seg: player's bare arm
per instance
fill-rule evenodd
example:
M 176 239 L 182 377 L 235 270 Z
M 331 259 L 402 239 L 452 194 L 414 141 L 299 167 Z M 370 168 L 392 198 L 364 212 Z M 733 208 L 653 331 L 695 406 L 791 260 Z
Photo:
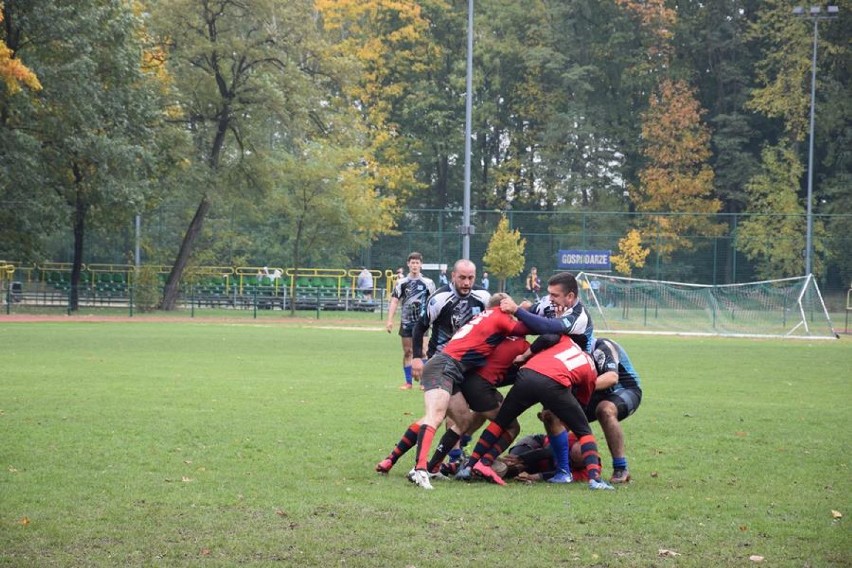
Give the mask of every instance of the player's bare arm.
M 392 298 L 389 304 L 388 309 L 388 317 L 386 323 L 386 331 L 391 334 L 394 323 L 394 316 L 397 306 L 398 302 L 398 298 Z
M 615 385 L 618 381 L 618 373 L 614 371 L 607 371 L 597 377 L 595 386 L 595 390 L 604 390 L 609 388 Z

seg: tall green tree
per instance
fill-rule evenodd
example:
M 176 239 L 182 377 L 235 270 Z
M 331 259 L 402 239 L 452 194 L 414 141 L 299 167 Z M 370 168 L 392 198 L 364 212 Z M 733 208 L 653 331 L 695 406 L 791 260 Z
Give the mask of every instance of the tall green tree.
M 765 162 L 772 154 L 763 153 L 763 170 L 758 176 L 785 166 L 791 169 L 785 177 L 799 175 L 798 194 L 801 211 L 807 208 L 807 176 L 800 164 L 807 163 L 809 127 L 811 74 L 813 49 L 813 23 L 809 18 L 793 18 L 789 4 L 779 0 L 768 0 L 762 4 L 749 33 L 752 46 L 761 56 L 755 67 L 756 85 L 747 106 L 775 123 L 777 134 L 769 141 L 797 153 L 797 159 L 775 159 L 770 163 Z M 848 22 L 852 2 L 839 2 L 841 17 L 836 21 L 823 21 L 820 25 L 819 50 L 817 54 L 816 117 L 814 134 L 815 150 L 812 205 L 814 214 L 843 211 L 848 213 L 852 200 L 849 196 L 850 162 L 848 155 L 850 97 L 848 68 L 849 52 L 848 34 L 844 35 L 844 21 Z M 822 232 L 817 230 L 814 223 L 813 246 L 815 273 L 822 277 L 828 260 L 844 258 L 849 244 L 842 239 L 823 241 Z M 806 237 L 803 223 L 800 239 L 804 242 Z M 845 222 L 841 219 L 836 227 L 841 228 Z M 755 185 L 763 178 L 753 178 Z M 849 270 L 841 268 L 848 277 Z
M 392 200 L 381 199 L 369 175 L 369 169 L 362 163 L 359 150 L 353 147 L 346 148 L 311 143 L 303 145 L 301 153 L 284 157 L 273 185 L 270 210 L 278 238 L 283 247 L 289 248 L 289 255 L 295 271 L 292 278 L 297 278 L 301 267 L 315 265 L 318 258 L 333 264 L 343 264 L 350 255 L 367 245 L 374 236 L 388 231 L 393 223 Z M 291 311 L 295 313 L 295 288 L 291 288 Z
M 157 100 L 151 79 L 143 70 L 143 48 L 140 38 L 141 22 L 124 2 L 87 0 L 70 7 L 44 1 L 9 4 L 6 14 L 8 25 L 15 26 L 10 34 L 27 46 L 27 57 L 38 71 L 43 87 L 36 102 L 11 101 L 6 129 L 26 129 L 29 148 L 34 154 L 17 172 L 38 173 L 24 183 L 36 202 L 59 212 L 70 226 L 73 240 L 70 309 L 77 310 L 87 228 L 91 225 L 110 227 L 129 222 L 136 205 L 144 201 L 148 185 L 147 176 L 154 158 L 146 146 L 154 137 L 153 131 L 157 121 Z
M 738 248 L 751 260 L 756 261 L 756 272 L 759 277 L 767 279 L 802 275 L 803 269 L 803 241 L 801 237 L 804 233 L 805 223 L 802 207 L 797 195 L 799 180 L 804 169 L 795 152 L 787 145 L 766 147 L 762 154 L 762 170 L 746 184 L 750 217 L 740 224 L 737 236 Z M 815 238 L 815 272 L 820 273 L 825 248 L 821 238 Z M 814 234 L 822 238 L 825 233 L 823 224 L 818 220 L 814 226 Z
M 364 131 L 364 140 L 368 143 L 365 153 L 371 173 L 383 195 L 393 197 L 401 204 L 426 186 L 416 180 L 417 156 L 422 148 L 422 139 L 402 130 L 408 110 L 422 94 L 416 88 L 434 66 L 440 52 L 430 36 L 430 23 L 424 13 L 422 2 L 402 2 L 398 0 L 317 0 L 316 5 L 322 20 L 323 33 L 332 45 L 330 52 L 337 58 L 350 62 L 358 77 L 344 85 L 344 90 L 356 106 L 369 128 Z M 442 0 L 426 3 L 447 8 Z
M 194 151 L 187 157 L 187 190 L 197 195 L 197 206 L 185 232 L 164 289 L 162 308 L 174 309 L 181 279 L 200 237 L 208 214 L 213 206 L 243 196 L 262 201 L 271 164 L 267 158 L 272 147 L 288 148 L 308 135 L 326 132 L 345 125 L 334 126 L 327 120 L 335 70 L 323 56 L 325 46 L 317 31 L 312 3 L 305 0 L 284 3 L 270 0 L 247 3 L 240 0 L 152 0 L 153 29 L 162 40 L 167 63 L 175 88 L 174 119 L 192 135 Z

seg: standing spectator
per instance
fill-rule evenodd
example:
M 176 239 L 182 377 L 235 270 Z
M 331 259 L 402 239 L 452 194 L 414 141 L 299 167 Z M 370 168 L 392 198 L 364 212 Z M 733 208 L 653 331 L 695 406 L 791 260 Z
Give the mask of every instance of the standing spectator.
M 441 267 L 439 277 L 439 281 L 438 285 L 440 286 L 444 286 L 448 284 L 448 278 L 446 272 L 446 267 Z
M 539 294 L 541 286 L 541 281 L 537 273 L 537 267 L 533 266 L 530 271 L 526 279 L 525 286 L 526 291 L 535 297 L 536 300 L 540 298 Z
M 485 290 L 489 290 L 489 286 L 490 284 L 488 274 L 488 272 L 483 272 L 482 280 L 481 281 L 481 285 Z
M 374 284 L 373 277 L 369 270 L 365 267 L 363 267 L 357 278 L 356 285 L 357 290 L 359 290 L 362 296 L 365 301 L 372 301 L 372 295 Z
M 412 389 L 412 357 L 413 349 L 412 336 L 415 325 L 425 312 L 426 302 L 429 297 L 436 289 L 434 282 L 421 274 L 422 256 L 420 252 L 411 252 L 408 257 L 409 274 L 398 279 L 394 285 L 388 310 L 388 316 L 386 324 L 386 329 L 389 334 L 393 328 L 394 315 L 398 306 L 402 305 L 399 332 L 402 341 L 403 357 L 403 366 L 405 382 L 399 389 L 406 390 Z M 422 344 L 422 335 L 417 340 Z M 422 345 L 417 349 L 422 350 Z

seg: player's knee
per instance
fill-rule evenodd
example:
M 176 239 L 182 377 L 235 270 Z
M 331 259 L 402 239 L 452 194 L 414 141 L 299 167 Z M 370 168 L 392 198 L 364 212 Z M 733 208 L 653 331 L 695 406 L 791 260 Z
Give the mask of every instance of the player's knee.
M 603 401 L 595 408 L 596 416 L 599 422 L 614 421 L 618 421 L 618 410 L 615 405 L 608 401 Z

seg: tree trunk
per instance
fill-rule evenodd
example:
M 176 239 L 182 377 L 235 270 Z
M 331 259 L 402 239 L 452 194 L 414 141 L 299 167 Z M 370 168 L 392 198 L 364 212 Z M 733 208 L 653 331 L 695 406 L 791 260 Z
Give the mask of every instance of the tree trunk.
M 80 190 L 77 190 L 74 207 L 73 226 L 73 234 L 74 238 L 73 251 L 73 257 L 71 277 L 71 284 L 69 296 L 69 311 L 74 312 L 78 311 L 79 307 L 79 295 L 80 283 L 82 272 L 84 245 L 85 225 L 85 220 L 88 208 L 82 196 Z
M 297 224 L 297 228 L 293 246 L 293 263 L 294 267 L 292 277 L 292 282 L 290 304 L 291 308 L 290 309 L 291 316 L 295 316 L 296 308 L 297 286 L 301 261 L 300 256 L 300 248 L 302 232 L 302 224 L 301 220 Z
M 161 309 L 168 311 L 174 310 L 179 293 L 179 287 L 182 276 L 192 253 L 194 245 L 201 232 L 207 214 L 211 206 L 210 199 L 205 195 L 202 199 L 186 232 L 176 259 L 171 270 L 164 289 L 163 298 Z

